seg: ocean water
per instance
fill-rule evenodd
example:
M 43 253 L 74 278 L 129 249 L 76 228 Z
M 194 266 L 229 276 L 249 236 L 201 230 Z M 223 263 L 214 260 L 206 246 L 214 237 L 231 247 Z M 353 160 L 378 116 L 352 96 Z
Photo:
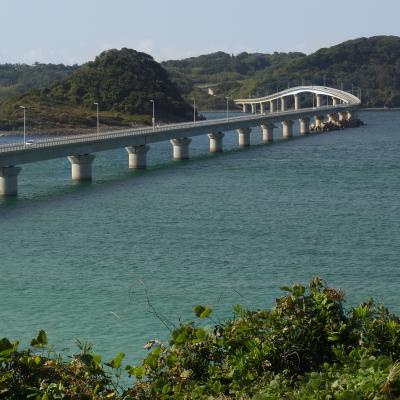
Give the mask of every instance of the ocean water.
M 344 289 L 348 296 L 348 306 L 372 297 L 400 313 L 400 112 L 366 112 L 360 114 L 367 126 L 354 129 L 295 138 L 289 141 L 278 140 L 272 145 L 261 145 L 261 131 L 253 130 L 251 148 L 238 150 L 236 132 L 225 133 L 223 154 L 209 155 L 207 136 L 194 138 L 191 147 L 191 161 L 171 162 L 172 148 L 168 142 L 152 146 L 148 154 L 149 170 L 135 173 L 129 172 L 127 152 L 123 149 L 97 154 L 93 167 L 94 179 L 91 184 L 71 184 L 69 161 L 61 159 L 25 165 L 20 175 L 20 194 L 18 199 L 0 199 L 0 337 L 22 340 L 24 344 L 42 328 L 48 332 L 50 341 L 58 351 L 75 352 L 75 339 L 88 340 L 107 358 L 123 350 L 131 363 L 144 355 L 143 345 L 151 338 L 167 339 L 169 332 L 162 320 L 174 324 L 192 318 L 192 305 L 211 304 L 215 322 L 231 316 L 232 306 L 239 303 L 248 308 L 271 307 L 280 292 L 279 287 L 297 282 L 307 283 L 313 276 L 321 276 L 332 286 Z M 8 141 L 16 138 L 0 138 Z

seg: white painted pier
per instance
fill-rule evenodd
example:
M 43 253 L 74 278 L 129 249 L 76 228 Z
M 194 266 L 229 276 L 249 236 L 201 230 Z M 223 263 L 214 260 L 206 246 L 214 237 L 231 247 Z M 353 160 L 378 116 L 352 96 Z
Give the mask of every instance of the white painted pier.
M 260 110 L 260 113 L 250 113 L 242 116 L 184 123 L 172 124 L 148 128 L 130 129 L 53 139 L 39 140 L 30 145 L 14 144 L 0 146 L 0 196 L 15 196 L 18 192 L 18 175 L 22 169 L 20 165 L 57 158 L 67 157 L 71 163 L 71 176 L 73 180 L 90 180 L 92 176 L 92 164 L 95 159 L 95 153 L 118 148 L 126 148 L 128 155 L 128 167 L 132 169 L 145 169 L 147 164 L 147 154 L 152 143 L 170 141 L 172 148 L 172 155 L 174 160 L 188 160 L 191 136 L 208 135 L 211 153 L 222 152 L 224 132 L 238 131 L 238 146 L 247 147 L 251 145 L 251 128 L 261 127 L 263 132 L 263 143 L 270 143 L 274 140 L 273 130 L 279 122 L 283 127 L 283 138 L 290 139 L 293 135 L 293 121 L 300 120 L 300 134 L 305 135 L 309 133 L 310 120 L 314 118 L 317 124 L 326 119 L 348 120 L 357 118 L 357 110 L 361 103 L 360 99 L 351 94 L 337 89 L 315 86 L 301 86 L 256 99 L 240 99 L 234 101 L 246 111 L 249 105 L 251 110 Z M 310 93 L 317 97 L 316 107 L 308 108 L 300 108 L 300 97 L 301 93 Z M 294 108 L 287 108 L 290 96 L 294 97 Z

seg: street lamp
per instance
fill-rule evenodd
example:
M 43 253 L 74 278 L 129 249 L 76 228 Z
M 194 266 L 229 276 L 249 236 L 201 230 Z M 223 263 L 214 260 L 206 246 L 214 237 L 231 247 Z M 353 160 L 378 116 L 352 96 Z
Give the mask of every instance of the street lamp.
M 229 120 L 229 102 L 230 98 L 229 97 L 225 97 L 226 99 L 226 119 Z
M 150 101 L 152 104 L 152 120 L 153 132 L 155 129 L 155 102 L 154 100 L 150 100 Z
M 97 111 L 97 134 L 99 134 L 99 103 L 97 102 L 95 102 L 92 104 L 96 105 Z
M 24 143 L 24 147 L 26 144 L 26 108 L 25 106 L 21 106 L 19 107 L 23 109 L 23 116 L 24 124 L 23 133 Z
M 193 100 L 193 123 L 196 124 L 196 101 L 194 97 Z

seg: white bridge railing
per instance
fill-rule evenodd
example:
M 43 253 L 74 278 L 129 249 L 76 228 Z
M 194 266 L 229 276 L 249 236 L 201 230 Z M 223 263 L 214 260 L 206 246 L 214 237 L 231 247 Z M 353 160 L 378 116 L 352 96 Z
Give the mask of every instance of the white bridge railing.
M 0 153 L 6 153 L 38 148 L 52 147 L 69 144 L 77 144 L 89 142 L 113 139 L 119 137 L 153 136 L 170 131 L 179 130 L 184 130 L 189 128 L 204 127 L 215 127 L 217 130 L 220 125 L 231 123 L 234 124 L 243 121 L 255 121 L 297 113 L 295 114 L 307 113 L 319 110 L 339 109 L 342 108 L 347 109 L 352 105 L 346 104 L 334 105 L 336 106 L 328 105 L 316 108 L 306 108 L 295 110 L 292 109 L 284 111 L 279 111 L 260 114 L 254 114 L 246 116 L 223 118 L 202 121 L 178 123 L 146 128 L 126 129 L 109 131 L 97 134 L 97 132 L 60 138 L 36 140 L 32 144 L 26 145 L 22 143 L 18 144 L 14 143 L 10 144 L 0 145 Z M 213 131 L 210 128 L 210 133 Z

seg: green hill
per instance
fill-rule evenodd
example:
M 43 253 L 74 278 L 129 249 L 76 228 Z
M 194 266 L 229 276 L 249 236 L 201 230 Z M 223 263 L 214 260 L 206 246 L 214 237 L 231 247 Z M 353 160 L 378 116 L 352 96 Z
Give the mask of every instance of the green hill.
M 156 99 L 156 117 L 158 121 L 179 121 L 192 119 L 193 110 L 182 98 L 177 88 L 170 80 L 166 71 L 149 55 L 124 48 L 120 50 L 109 50 L 102 53 L 93 61 L 82 66 L 66 78 L 54 83 L 47 88 L 32 91 L 20 96 L 8 98 L 0 103 L 0 127 L 4 129 L 12 129 L 22 126 L 20 104 L 28 108 L 30 129 L 42 130 L 77 128 L 89 128 L 96 126 L 96 110 L 94 102 L 99 102 L 101 112 L 100 116 L 102 125 L 119 126 L 129 125 L 134 122 L 151 123 L 152 105 L 149 99 Z
M 369 38 L 362 38 L 351 40 L 329 48 L 323 48 L 312 54 L 293 61 L 289 64 L 256 74 L 252 80 L 244 83 L 239 91 L 239 95 L 245 95 L 250 91 L 254 93 L 255 89 L 272 92 L 277 86 L 283 88 L 288 84 L 292 86 L 299 85 L 302 81 L 307 84 L 323 84 L 325 80 L 327 86 L 341 87 L 358 95 L 360 87 L 364 106 L 371 107 L 400 107 L 400 38 L 395 36 L 377 36 Z
M 351 40 L 329 48 L 323 48 L 310 55 L 299 53 L 250 54 L 244 53 L 232 57 L 225 53 L 215 53 L 179 61 L 168 61 L 163 63 L 187 100 L 195 96 L 202 108 L 224 107 L 226 96 L 234 97 L 262 96 L 288 87 L 304 84 L 326 85 L 340 88 L 358 94 L 361 87 L 363 105 L 367 107 L 400 107 L 400 38 L 395 36 L 378 36 Z M 214 90 L 214 97 L 207 94 L 207 88 Z
M 16 95 L 25 93 L 33 89 L 41 89 L 49 86 L 53 83 L 68 76 L 77 69 L 79 68 L 78 65 L 68 66 L 61 64 L 49 64 L 35 63 L 34 65 L 18 64 L 8 64 L 10 63 L 0 65 L 0 100 Z
M 251 78 L 260 71 L 266 71 L 286 64 L 293 60 L 304 57 L 304 53 L 280 53 L 276 52 L 272 54 L 252 53 L 243 52 L 235 56 L 222 52 L 218 52 L 180 60 L 162 62 L 162 66 L 167 69 L 172 79 L 178 86 L 182 94 L 188 101 L 195 97 L 200 109 L 212 109 L 225 107 L 225 96 L 238 93 L 247 80 Z M 208 95 L 208 88 L 214 91 L 216 95 Z

